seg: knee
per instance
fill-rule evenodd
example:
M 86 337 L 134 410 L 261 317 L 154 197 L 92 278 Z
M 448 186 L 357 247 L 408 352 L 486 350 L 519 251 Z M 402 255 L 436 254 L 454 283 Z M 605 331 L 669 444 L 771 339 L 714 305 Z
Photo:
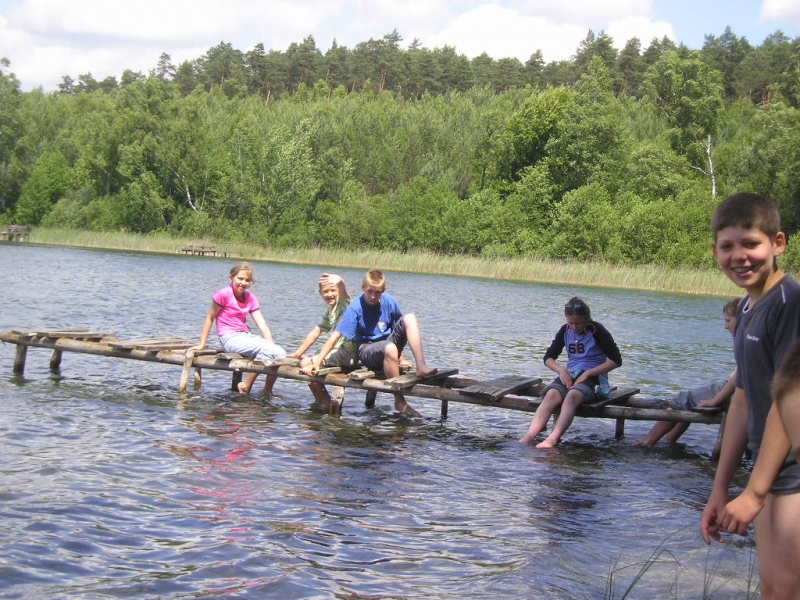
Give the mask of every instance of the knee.
M 384 360 L 396 361 L 399 360 L 399 348 L 394 344 L 390 343 L 385 346 L 384 351 Z

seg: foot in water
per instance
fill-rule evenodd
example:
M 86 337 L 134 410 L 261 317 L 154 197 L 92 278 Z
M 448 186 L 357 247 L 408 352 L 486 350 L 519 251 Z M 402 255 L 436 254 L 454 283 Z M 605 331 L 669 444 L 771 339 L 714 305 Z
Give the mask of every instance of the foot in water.
M 408 404 L 403 396 L 399 394 L 395 396 L 395 408 L 401 415 L 411 417 L 419 417 L 422 415 L 419 413 Z
M 555 448 L 559 444 L 560 440 L 558 439 L 552 439 L 550 436 L 543 441 L 536 445 L 536 448 L 546 449 L 551 448 Z

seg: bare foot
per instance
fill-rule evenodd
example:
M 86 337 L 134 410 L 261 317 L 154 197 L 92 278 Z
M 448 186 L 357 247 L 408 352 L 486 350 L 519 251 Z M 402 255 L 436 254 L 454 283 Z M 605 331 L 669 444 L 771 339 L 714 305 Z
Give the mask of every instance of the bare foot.
M 553 440 L 550 436 L 543 441 L 536 445 L 536 448 L 548 449 L 549 448 L 555 448 L 561 440 L 557 439 Z
M 422 378 L 429 377 L 436 374 L 438 372 L 438 368 L 427 367 L 425 364 L 422 369 L 418 367 L 416 374 L 417 378 Z
M 412 417 L 420 417 L 421 415 L 406 402 L 403 396 L 396 396 L 395 401 L 395 407 L 402 415 Z
M 535 436 L 527 435 L 526 433 L 526 435 L 519 439 L 518 442 L 525 444 L 529 444 L 534 440 L 536 436 L 534 435 Z

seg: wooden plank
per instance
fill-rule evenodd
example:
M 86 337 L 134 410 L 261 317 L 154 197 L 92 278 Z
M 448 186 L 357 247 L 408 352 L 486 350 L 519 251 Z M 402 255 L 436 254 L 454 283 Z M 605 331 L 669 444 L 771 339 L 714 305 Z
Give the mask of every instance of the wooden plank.
M 448 376 L 458 374 L 458 368 L 441 368 L 435 373 L 425 377 L 418 377 L 416 372 L 411 372 L 392 378 L 387 379 L 383 382 L 389 385 L 394 389 L 404 389 L 419 384 L 428 384 L 448 377 Z
M 375 372 L 362 367 L 362 368 L 352 371 L 348 374 L 348 378 L 357 381 L 363 381 L 366 379 L 375 377 Z
M 147 339 L 129 340 L 111 340 L 107 342 L 110 347 L 122 349 L 133 349 L 162 344 L 167 344 L 172 343 L 181 344 L 188 343 L 184 340 L 175 338 L 145 338 Z
M 343 370 L 339 367 L 325 367 L 317 370 L 314 376 L 322 376 L 327 375 L 333 373 L 338 373 Z
M 135 346 L 135 349 L 140 350 L 149 351 L 172 350 L 184 350 L 193 346 L 194 342 L 184 341 L 178 342 L 166 342 L 147 344 L 142 344 Z
M 463 394 L 480 398 L 491 401 L 495 401 L 508 394 L 529 388 L 541 382 L 541 377 L 532 377 L 514 376 L 508 375 L 493 380 L 472 385 L 460 390 Z
M 639 393 L 640 390 L 635 388 L 613 388 L 609 394 L 604 396 L 600 396 L 597 400 L 591 403 L 585 403 L 583 406 L 594 408 L 600 408 L 610 404 L 625 404 L 628 398 Z

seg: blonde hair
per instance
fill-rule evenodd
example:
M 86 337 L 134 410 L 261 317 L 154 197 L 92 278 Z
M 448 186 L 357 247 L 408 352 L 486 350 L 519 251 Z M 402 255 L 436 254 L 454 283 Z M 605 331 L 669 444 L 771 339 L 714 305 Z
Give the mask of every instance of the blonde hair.
M 255 277 L 253 268 L 248 262 L 242 262 L 235 265 L 230 269 L 229 276 L 232 279 L 242 271 L 249 272 L 250 276 L 251 283 L 255 283 Z
M 380 270 L 374 269 L 366 273 L 362 284 L 362 288 L 373 287 L 382 291 L 386 290 L 386 280 L 384 274 Z

